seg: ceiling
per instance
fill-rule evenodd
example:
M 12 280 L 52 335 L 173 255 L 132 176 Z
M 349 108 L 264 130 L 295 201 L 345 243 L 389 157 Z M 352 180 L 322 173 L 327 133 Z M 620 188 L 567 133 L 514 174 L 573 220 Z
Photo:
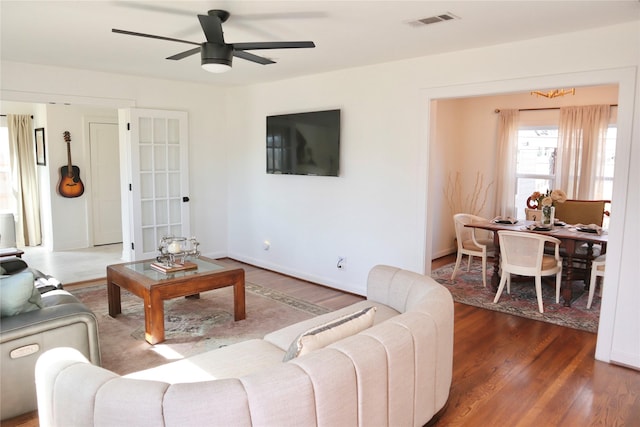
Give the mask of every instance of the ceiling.
M 84 69 L 227 86 L 252 84 L 441 53 L 589 29 L 640 19 L 640 4 L 639 0 L 535 1 L 508 0 L 498 1 L 245 1 L 241 0 L 211 1 L 14 1 L 0 0 L 0 56 L 2 60 Z M 194 47 L 186 44 L 111 33 L 114 28 L 198 42 L 205 41 L 196 14 L 204 14 L 211 9 L 226 9 L 232 14 L 223 26 L 226 43 L 242 42 L 312 40 L 317 48 L 261 51 L 250 51 L 275 60 L 276 64 L 260 65 L 234 57 L 232 70 L 223 74 L 212 74 L 201 69 L 199 54 L 179 61 L 169 61 L 164 58 Z M 413 21 L 449 12 L 459 18 L 428 25 L 411 25 Z

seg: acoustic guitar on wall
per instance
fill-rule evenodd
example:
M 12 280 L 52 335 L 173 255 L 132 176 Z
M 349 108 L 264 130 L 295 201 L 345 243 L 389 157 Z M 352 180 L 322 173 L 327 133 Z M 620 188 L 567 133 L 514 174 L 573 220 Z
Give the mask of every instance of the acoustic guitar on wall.
M 72 165 L 70 145 L 71 141 L 70 132 L 66 131 L 63 134 L 65 140 L 67 144 L 67 152 L 68 164 L 60 168 L 61 179 L 58 187 L 59 193 L 62 197 L 73 198 L 78 197 L 82 195 L 84 191 L 84 185 L 80 178 L 80 171 L 79 167 Z

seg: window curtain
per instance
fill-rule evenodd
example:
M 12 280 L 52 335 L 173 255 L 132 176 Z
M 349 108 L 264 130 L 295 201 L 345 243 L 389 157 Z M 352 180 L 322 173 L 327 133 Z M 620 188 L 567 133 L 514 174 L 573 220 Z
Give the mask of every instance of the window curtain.
M 494 209 L 497 215 L 508 217 L 516 217 L 515 197 L 516 191 L 515 187 L 516 183 L 516 162 L 518 133 L 519 111 L 516 109 L 500 110 L 499 116 L 498 129 L 496 175 L 496 193 Z
M 610 105 L 593 105 L 592 106 L 570 107 L 560 107 L 559 139 L 560 155 L 560 183 L 559 187 L 565 191 L 569 199 L 603 199 L 603 182 L 605 158 L 605 144 L 610 115 Z
M 35 246 L 42 244 L 41 231 L 39 194 L 36 167 L 35 144 L 32 134 L 31 117 L 27 115 L 7 115 L 9 144 L 13 191 L 17 201 L 17 224 L 16 237 L 18 245 Z

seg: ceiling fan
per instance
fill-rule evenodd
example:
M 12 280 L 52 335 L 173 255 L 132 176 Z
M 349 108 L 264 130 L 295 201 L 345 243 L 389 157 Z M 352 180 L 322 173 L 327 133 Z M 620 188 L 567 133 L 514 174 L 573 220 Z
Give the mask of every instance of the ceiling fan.
M 111 32 L 196 45 L 197 47 L 166 58 L 170 60 L 178 60 L 188 57 L 197 53 L 201 53 L 201 62 L 202 68 L 210 72 L 219 73 L 227 71 L 231 68 L 233 56 L 260 64 L 265 65 L 276 63 L 269 59 L 245 51 L 250 50 L 305 48 L 312 48 L 316 45 L 311 41 L 252 42 L 244 43 L 225 43 L 221 24 L 228 20 L 230 13 L 224 10 L 213 9 L 208 11 L 208 15 L 197 15 L 206 38 L 206 42 L 200 43 L 167 37 L 116 29 Z

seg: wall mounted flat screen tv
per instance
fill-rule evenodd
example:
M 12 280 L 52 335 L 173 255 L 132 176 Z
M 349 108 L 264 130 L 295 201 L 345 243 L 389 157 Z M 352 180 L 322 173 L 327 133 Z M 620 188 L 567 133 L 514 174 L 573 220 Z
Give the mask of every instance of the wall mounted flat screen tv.
M 338 176 L 340 159 L 340 110 L 321 111 L 268 116 L 266 122 L 266 173 L 273 174 L 311 175 L 322 176 Z

